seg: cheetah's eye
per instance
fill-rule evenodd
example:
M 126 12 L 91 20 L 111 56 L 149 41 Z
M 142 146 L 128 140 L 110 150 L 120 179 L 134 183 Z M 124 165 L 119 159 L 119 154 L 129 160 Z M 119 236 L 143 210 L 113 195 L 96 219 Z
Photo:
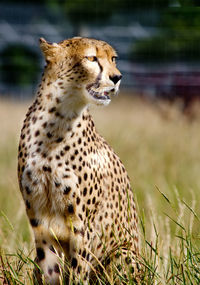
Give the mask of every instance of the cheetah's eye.
M 97 57 L 95 56 L 86 56 L 86 57 L 89 61 L 93 62 L 97 61 Z
M 111 59 L 113 63 L 116 63 L 116 61 L 118 57 L 117 56 L 113 56 Z

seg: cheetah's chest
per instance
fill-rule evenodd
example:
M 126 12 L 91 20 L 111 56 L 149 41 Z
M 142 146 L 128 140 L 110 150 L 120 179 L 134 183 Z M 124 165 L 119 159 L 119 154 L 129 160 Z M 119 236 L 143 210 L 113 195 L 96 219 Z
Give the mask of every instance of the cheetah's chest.
M 89 206 L 98 202 L 98 197 L 103 195 L 103 188 L 104 190 L 108 187 L 108 182 L 106 178 L 108 173 L 108 169 L 106 157 L 100 152 L 93 152 L 87 151 L 87 156 L 84 155 L 84 152 L 78 152 L 71 147 L 71 151 L 66 154 L 67 155 L 60 156 L 60 150 L 51 155 L 52 158 L 50 162 L 47 158 L 41 160 L 40 156 L 28 160 L 27 167 L 23 174 L 22 181 L 23 188 L 31 189 L 31 193 L 28 195 L 33 205 L 35 212 L 43 214 L 53 215 L 55 213 L 65 214 L 67 206 L 77 197 L 81 197 L 81 199 L 86 201 L 88 208 Z

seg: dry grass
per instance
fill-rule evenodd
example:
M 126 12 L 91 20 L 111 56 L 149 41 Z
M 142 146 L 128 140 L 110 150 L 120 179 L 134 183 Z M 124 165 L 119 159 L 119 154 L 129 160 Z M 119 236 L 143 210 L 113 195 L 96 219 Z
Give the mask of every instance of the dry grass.
M 184 118 L 177 109 L 164 106 L 165 112 L 164 117 L 156 106 L 121 94 L 119 98 L 115 98 L 109 107 L 92 110 L 96 123 L 97 128 L 112 146 L 124 163 L 128 171 L 137 199 L 141 222 L 141 244 L 143 260 L 146 265 L 145 284 L 199 284 L 200 277 L 199 264 L 199 221 L 198 216 L 200 212 L 198 205 L 200 184 L 200 146 L 199 119 L 191 122 Z M 17 183 L 16 165 L 17 148 L 19 132 L 28 104 L 24 103 L 8 102 L 0 100 L 0 131 L 1 135 L 0 144 L 0 244 L 5 253 L 19 253 L 19 256 L 9 260 L 14 268 L 22 263 L 22 267 L 19 271 L 21 275 L 17 277 L 23 285 L 28 278 L 26 269 L 30 267 L 30 262 L 22 261 L 33 250 L 33 243 L 22 200 Z M 4 254 L 4 264 L 7 255 Z M 23 255 L 18 251 L 23 250 Z M 6 269 L 10 265 L 5 265 Z

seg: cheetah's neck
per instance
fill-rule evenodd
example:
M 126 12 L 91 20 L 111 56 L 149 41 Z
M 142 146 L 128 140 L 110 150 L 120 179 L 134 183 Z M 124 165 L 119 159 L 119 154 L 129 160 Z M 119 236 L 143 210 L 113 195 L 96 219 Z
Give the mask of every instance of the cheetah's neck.
M 29 135 L 30 140 L 37 150 L 40 149 L 51 146 L 51 149 L 55 147 L 64 140 L 69 140 L 79 129 L 81 124 L 81 129 L 86 129 L 88 124 L 91 120 L 91 116 L 89 115 L 87 105 L 82 101 L 74 99 L 72 91 L 71 89 L 68 94 L 59 86 L 59 82 L 51 83 L 43 78 L 42 83 L 36 97 L 35 101 L 29 109 L 25 122 L 31 121 L 29 128 L 32 135 L 31 139 Z M 39 146 L 40 142 L 42 142 L 42 146 Z

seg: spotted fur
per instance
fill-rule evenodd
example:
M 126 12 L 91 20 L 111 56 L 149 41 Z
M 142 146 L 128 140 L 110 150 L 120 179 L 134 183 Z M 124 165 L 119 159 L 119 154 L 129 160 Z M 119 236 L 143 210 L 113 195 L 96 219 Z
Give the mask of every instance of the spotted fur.
M 95 129 L 94 123 L 88 111 L 90 104 L 106 105 L 110 102 L 111 96 L 118 92 L 121 75 L 115 64 L 116 53 L 112 47 L 105 42 L 86 38 L 73 38 L 57 44 L 48 43 L 44 39 L 40 39 L 40 45 L 47 64 L 35 100 L 28 110 L 23 126 L 19 145 L 18 168 L 19 185 L 25 202 L 27 214 L 34 233 L 37 254 L 36 261 L 44 273 L 35 272 L 37 282 L 41 283 L 43 278 L 49 284 L 60 284 L 60 276 L 63 269 L 62 260 L 65 260 L 65 279 L 74 278 L 75 283 L 81 280 L 86 284 L 90 283 L 93 269 L 98 267 L 97 259 L 101 262 L 108 260 L 118 261 L 119 257 L 132 266 L 132 271 L 137 271 L 136 260 L 138 253 L 138 242 L 137 217 L 134 199 L 127 173 L 121 161 L 111 148 Z M 107 263 L 106 267 L 109 273 L 109 266 Z

